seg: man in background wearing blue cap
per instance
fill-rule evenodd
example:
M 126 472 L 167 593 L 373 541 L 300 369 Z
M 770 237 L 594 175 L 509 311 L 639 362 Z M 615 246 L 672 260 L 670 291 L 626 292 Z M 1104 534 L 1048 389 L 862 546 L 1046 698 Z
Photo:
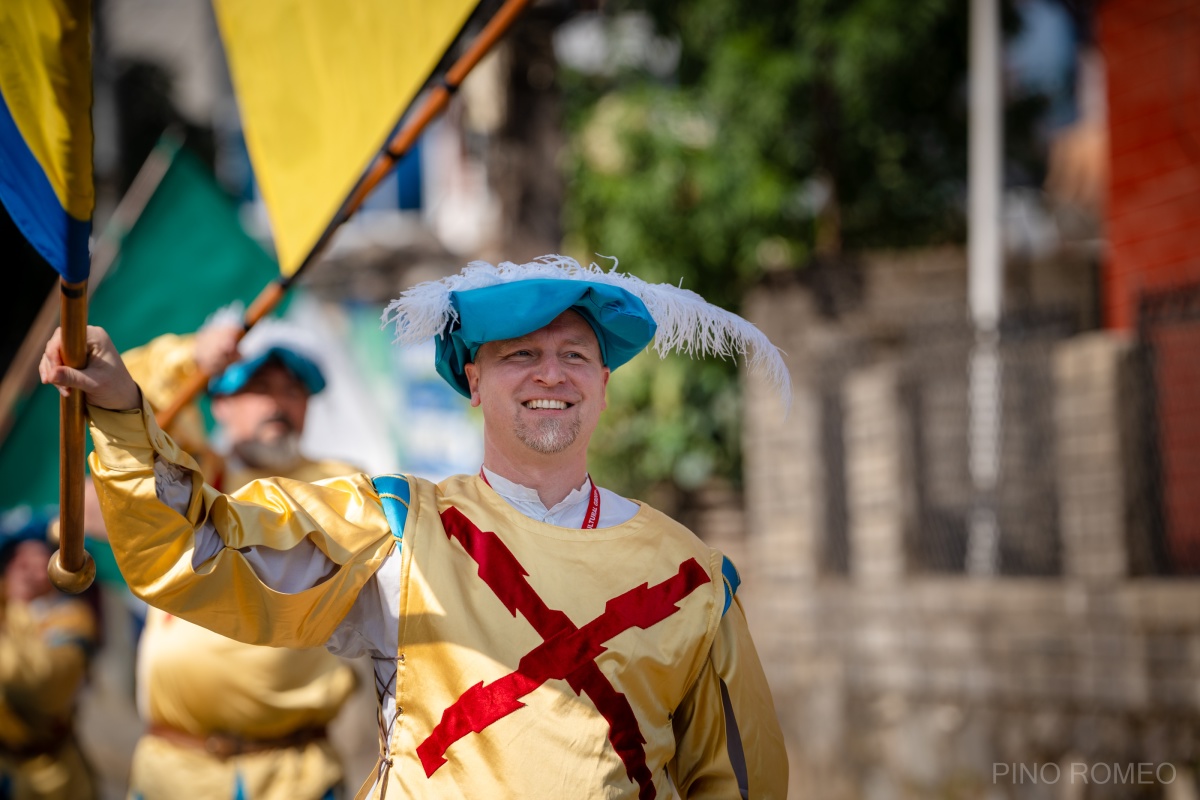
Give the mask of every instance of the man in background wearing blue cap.
M 199 456 L 208 483 L 230 491 L 258 478 L 281 476 L 310 482 L 356 470 L 344 461 L 308 458 L 299 450 L 310 398 L 323 391 L 327 382 L 313 355 L 298 343 L 298 329 L 286 323 L 266 320 L 238 342 L 241 323 L 218 318 L 193 335 L 164 335 L 121 356 L 154 408 L 169 404 L 198 369 L 215 376 L 208 385 L 211 413 L 219 426 L 215 448 L 207 442 L 197 407 L 184 409 L 168 432 L 188 451 Z
M 409 288 L 385 313 L 401 345 L 436 340 L 438 372 L 484 412 L 484 462 L 478 474 L 454 476 L 438 484 L 415 477 L 350 475 L 315 485 L 268 479 L 226 496 L 205 485 L 193 462 L 155 426 L 134 384 L 100 331 L 89 333 L 90 362 L 83 372 L 63 367 L 54 338 L 41 364 L 42 381 L 87 391 L 96 453 L 91 464 L 106 517 L 133 512 L 137 519 L 112 546 L 131 585 L 147 601 L 249 642 L 289 646 L 325 644 L 337 652 L 372 655 L 381 701 L 380 761 L 359 796 L 421 798 L 666 798 L 786 798 L 787 758 L 770 694 L 736 592 L 741 579 L 727 559 L 655 509 L 596 486 L 587 472 L 587 447 L 602 410 L 610 373 L 654 341 L 659 350 L 749 356 L 751 368 L 764 368 L 786 396 L 791 384 L 775 348 L 752 325 L 684 290 L 552 256 L 525 265 L 473 263 L 459 275 Z
M 138 649 L 139 707 L 148 727 L 133 753 L 129 796 L 138 800 L 171 800 L 182 797 L 300 800 L 339 797 L 344 778 L 342 762 L 325 732 L 357 683 L 352 667 L 323 649 L 289 650 L 249 645 L 225 637 L 152 607 Z M 325 379 L 317 363 L 295 343 L 296 331 L 281 323 L 267 322 L 238 344 L 239 324 L 217 320 L 192 336 L 165 335 L 122 356 L 152 406 L 168 404 L 199 367 L 216 376 L 207 387 L 223 446 L 218 454 L 208 450 L 194 406 L 171 427 L 203 465 L 206 483 L 229 491 L 270 475 L 308 482 L 357 471 L 344 461 L 306 459 L 298 449 L 310 397 L 325 389 Z

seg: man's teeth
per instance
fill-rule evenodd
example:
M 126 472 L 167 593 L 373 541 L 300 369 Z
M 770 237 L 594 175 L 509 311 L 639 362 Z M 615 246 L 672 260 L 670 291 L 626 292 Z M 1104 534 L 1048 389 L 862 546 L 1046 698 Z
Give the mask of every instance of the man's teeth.
M 534 409 L 556 409 L 563 410 L 569 406 L 565 401 L 544 399 L 538 399 L 529 401 L 524 404 L 527 408 Z

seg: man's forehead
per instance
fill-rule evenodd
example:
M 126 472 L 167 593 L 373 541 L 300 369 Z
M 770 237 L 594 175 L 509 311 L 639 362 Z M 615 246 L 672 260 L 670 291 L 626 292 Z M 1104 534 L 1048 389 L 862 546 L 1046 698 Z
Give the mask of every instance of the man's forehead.
M 280 376 L 284 379 L 299 386 L 308 394 L 307 388 L 302 380 L 278 358 L 272 357 L 259 366 L 247 379 L 245 383 L 270 381 L 276 376 Z
M 593 346 L 598 349 L 599 343 L 595 333 L 590 324 L 576 311 L 568 309 L 545 326 L 522 336 L 494 342 L 499 345 L 508 345 L 525 342 L 531 340 L 543 332 L 560 333 L 564 334 L 568 343 Z

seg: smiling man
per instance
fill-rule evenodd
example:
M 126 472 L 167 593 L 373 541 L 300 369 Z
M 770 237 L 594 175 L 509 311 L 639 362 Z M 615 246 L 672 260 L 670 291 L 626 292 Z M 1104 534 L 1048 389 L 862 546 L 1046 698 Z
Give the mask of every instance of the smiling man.
M 659 511 L 596 486 L 587 472 L 587 448 L 603 408 L 609 374 L 654 341 L 661 352 L 750 353 L 752 366 L 765 366 L 786 394 L 789 379 L 773 346 L 750 324 L 686 291 L 553 256 L 526 265 L 474 263 L 457 276 L 412 287 L 384 312 L 402 345 L 435 339 L 437 372 L 484 413 L 484 460 L 478 475 L 456 475 L 437 484 L 412 476 L 348 476 L 315 484 L 271 479 L 225 496 L 205 485 L 193 462 L 156 425 L 102 330 L 89 331 L 90 365 L 80 372 L 62 366 L 55 337 L 40 365 L 43 381 L 87 391 L 96 450 L 91 466 L 106 517 L 134 516 L 113 547 L 130 586 L 148 602 L 243 641 L 293 647 L 324 644 L 335 652 L 373 657 L 381 705 L 380 761 L 359 796 L 429 798 L 667 798 L 786 798 L 787 760 L 773 704 L 736 592 L 740 580 L 730 561 Z
M 550 508 L 581 483 L 579 477 L 586 474 L 588 439 L 606 405 L 605 391 L 610 371 L 604 364 L 596 335 L 578 312 L 566 310 L 545 327 L 519 338 L 486 343 L 479 348 L 474 361 L 464 365 L 472 405 L 481 406 L 485 419 L 511 419 L 511 424 L 485 426 L 485 469 L 509 476 L 526 486 L 537 487 L 540 500 Z

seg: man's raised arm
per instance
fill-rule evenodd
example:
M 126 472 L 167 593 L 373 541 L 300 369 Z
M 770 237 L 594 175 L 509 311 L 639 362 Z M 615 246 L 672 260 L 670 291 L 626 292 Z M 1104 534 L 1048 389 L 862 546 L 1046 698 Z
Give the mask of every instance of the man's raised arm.
M 230 637 L 255 644 L 296 647 L 323 645 L 352 605 L 358 593 L 393 547 L 393 540 L 375 490 L 365 475 L 353 475 L 319 484 L 273 479 L 252 483 L 234 495 L 225 495 L 205 483 L 195 461 L 161 430 L 106 332 L 89 326 L 87 338 L 88 366 L 78 370 L 62 365 L 57 331 L 50 341 L 38 368 L 44 383 L 85 391 L 94 450 L 89 463 L 114 554 L 131 590 L 148 603 Z

